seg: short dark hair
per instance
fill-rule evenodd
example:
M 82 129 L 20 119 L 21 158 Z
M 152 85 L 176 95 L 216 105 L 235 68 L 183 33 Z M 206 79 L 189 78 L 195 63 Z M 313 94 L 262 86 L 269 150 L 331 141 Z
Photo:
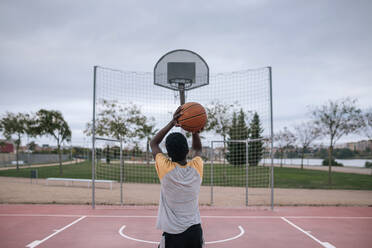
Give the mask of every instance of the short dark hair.
M 166 139 L 166 149 L 168 153 L 168 156 L 171 157 L 173 162 L 181 161 L 185 159 L 189 151 L 189 149 L 186 137 L 181 133 L 177 132 L 168 135 Z

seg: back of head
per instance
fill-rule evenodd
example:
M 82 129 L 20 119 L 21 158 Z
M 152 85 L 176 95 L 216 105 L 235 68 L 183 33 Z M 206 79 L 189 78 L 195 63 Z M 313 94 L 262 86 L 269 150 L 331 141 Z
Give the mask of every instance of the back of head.
M 186 138 L 182 133 L 176 132 L 168 135 L 166 139 L 166 148 L 169 156 L 171 157 L 173 162 L 181 161 L 185 159 L 189 151 L 189 149 Z

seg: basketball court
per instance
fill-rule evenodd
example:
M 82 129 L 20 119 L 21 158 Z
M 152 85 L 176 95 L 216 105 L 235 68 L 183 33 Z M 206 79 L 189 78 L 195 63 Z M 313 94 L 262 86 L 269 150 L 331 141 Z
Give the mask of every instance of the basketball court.
M 201 211 L 204 236 L 207 247 L 302 247 L 306 248 L 315 247 L 337 248 L 348 247 L 370 247 L 372 240 L 370 233 L 372 226 L 372 209 L 367 207 L 278 207 L 273 211 L 263 208 L 246 208 L 220 209 L 202 206 Z M 145 247 L 156 247 L 162 233 L 155 228 L 157 207 L 138 207 L 98 206 L 96 210 L 92 210 L 90 206 L 70 205 L 0 205 L 0 233 L 1 247 L 122 247 L 134 248 Z

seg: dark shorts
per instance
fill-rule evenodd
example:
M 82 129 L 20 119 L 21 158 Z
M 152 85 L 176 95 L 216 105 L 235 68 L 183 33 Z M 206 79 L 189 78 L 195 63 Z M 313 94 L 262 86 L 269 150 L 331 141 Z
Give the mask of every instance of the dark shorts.
M 164 231 L 163 235 L 165 246 L 162 242 L 159 246 L 159 248 L 202 248 L 204 243 L 203 238 L 203 234 L 202 229 L 200 224 L 196 224 L 196 225 L 191 226 L 185 231 L 179 234 L 173 234 L 165 233 Z

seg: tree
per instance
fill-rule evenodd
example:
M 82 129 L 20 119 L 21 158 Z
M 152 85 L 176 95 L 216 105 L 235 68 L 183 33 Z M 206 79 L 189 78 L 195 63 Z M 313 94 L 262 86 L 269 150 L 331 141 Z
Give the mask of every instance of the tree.
M 136 131 L 140 125 L 140 123 L 143 117 L 140 110 L 136 105 L 132 104 L 120 104 L 116 101 L 111 101 L 103 100 L 101 103 L 101 109 L 96 118 L 96 122 L 95 132 L 100 136 L 106 136 L 113 137 L 123 142 L 127 142 L 136 135 Z M 84 132 L 88 135 L 92 135 L 92 123 L 88 122 Z
M 241 108 L 238 116 L 236 112 L 233 113 L 232 123 L 228 133 L 229 137 L 227 141 L 228 148 L 227 159 L 231 164 L 236 165 L 242 165 L 246 164 L 247 158 L 246 147 L 246 143 L 240 142 L 233 142 L 237 140 L 246 141 L 249 136 L 249 130 L 246 124 L 245 119 L 245 114 Z
M 320 130 L 314 127 L 314 123 L 312 122 L 304 122 L 294 127 L 295 132 L 295 136 L 297 137 L 298 144 L 301 151 L 301 169 L 303 169 L 303 162 L 305 151 L 309 148 L 310 148 L 311 143 L 312 143 L 318 138 L 320 134 Z
M 35 152 L 35 150 L 37 146 L 37 144 L 33 141 L 32 141 L 28 143 L 27 146 L 30 151 Z
M 110 147 L 108 143 L 106 147 L 107 148 L 104 148 L 102 152 L 103 152 L 103 153 L 106 157 L 106 163 L 109 164 L 110 164 L 111 159 L 110 154 Z
M 372 140 L 372 108 L 368 109 L 363 115 L 363 126 L 361 130 L 360 131 L 361 134 L 368 138 L 368 140 Z
M 263 154 L 263 150 L 264 150 L 262 137 L 263 129 L 260 122 L 259 115 L 255 112 L 249 127 L 249 138 L 256 141 L 253 141 L 249 142 L 248 153 L 248 162 L 250 166 L 257 166 L 262 158 Z
M 290 147 L 296 142 L 296 138 L 294 134 L 286 127 L 284 127 L 283 131 L 279 131 L 274 137 L 274 140 L 278 149 L 280 157 L 280 165 L 282 168 L 282 162 L 284 154 L 284 151 Z
M 116 101 L 112 101 L 102 100 L 101 103 L 100 110 L 97 115 L 96 120 L 95 131 L 97 135 L 102 136 L 106 136 L 115 138 L 121 142 L 125 143 L 131 140 L 137 133 L 143 119 L 140 109 L 134 104 L 121 104 Z M 87 123 L 86 130 L 83 132 L 88 135 L 92 135 L 92 123 Z
M 6 139 L 11 140 L 13 136 L 15 136 L 15 140 L 14 141 L 16 148 L 16 167 L 18 171 L 19 169 L 19 149 L 21 144 L 21 140 L 24 135 L 28 134 L 29 130 L 28 128 L 30 119 L 28 114 L 18 113 L 16 114 L 8 112 L 0 120 L 0 126 L 4 136 Z
M 216 133 L 222 136 L 224 143 L 223 141 L 224 147 L 224 154 L 226 151 L 226 141 L 231 125 L 231 121 L 234 104 L 224 104 L 218 101 L 212 101 L 210 105 L 206 107 L 207 117 L 208 115 L 208 120 L 206 125 L 204 129 L 205 131 L 209 131 L 213 130 Z M 225 157 L 224 159 L 224 164 L 225 162 Z
M 208 117 L 208 121 L 205 127 L 205 131 L 209 131 L 213 130 L 218 134 L 222 136 L 224 141 L 227 141 L 226 140 L 231 123 L 231 112 L 234 105 L 232 104 L 224 104 L 217 101 L 216 102 L 212 102 L 209 107 L 208 105 L 206 108 L 207 115 Z
M 150 118 L 150 120 L 145 116 L 144 116 L 139 120 L 138 125 L 139 123 L 139 127 L 136 131 L 140 139 L 146 139 L 146 161 L 148 166 L 149 164 L 149 143 L 152 138 L 156 133 L 157 131 L 155 128 L 155 124 L 153 124 L 154 118 Z
M 331 175 L 331 171 L 333 150 L 334 146 L 339 139 L 343 136 L 358 131 L 363 125 L 363 120 L 362 116 L 361 111 L 356 105 L 356 99 L 344 98 L 337 100 L 333 101 L 331 100 L 327 103 L 319 107 L 316 107 L 312 112 L 312 116 L 314 120 L 315 125 L 320 131 L 322 135 L 329 137 L 328 158 L 329 159 L 328 180 L 330 186 L 332 182 Z
M 65 141 L 71 141 L 71 131 L 68 124 L 64 119 L 61 111 L 40 109 L 36 114 L 33 130 L 34 135 L 41 136 L 45 135 L 53 137 L 57 143 L 57 150 L 59 158 L 59 167 L 60 175 L 63 175 L 62 163 L 61 152 L 61 144 Z
M 358 151 L 353 151 L 347 148 L 342 148 L 340 149 L 334 149 L 334 157 L 340 159 L 350 159 L 354 158 L 354 156 L 358 154 Z M 327 164 L 328 166 L 328 163 Z

